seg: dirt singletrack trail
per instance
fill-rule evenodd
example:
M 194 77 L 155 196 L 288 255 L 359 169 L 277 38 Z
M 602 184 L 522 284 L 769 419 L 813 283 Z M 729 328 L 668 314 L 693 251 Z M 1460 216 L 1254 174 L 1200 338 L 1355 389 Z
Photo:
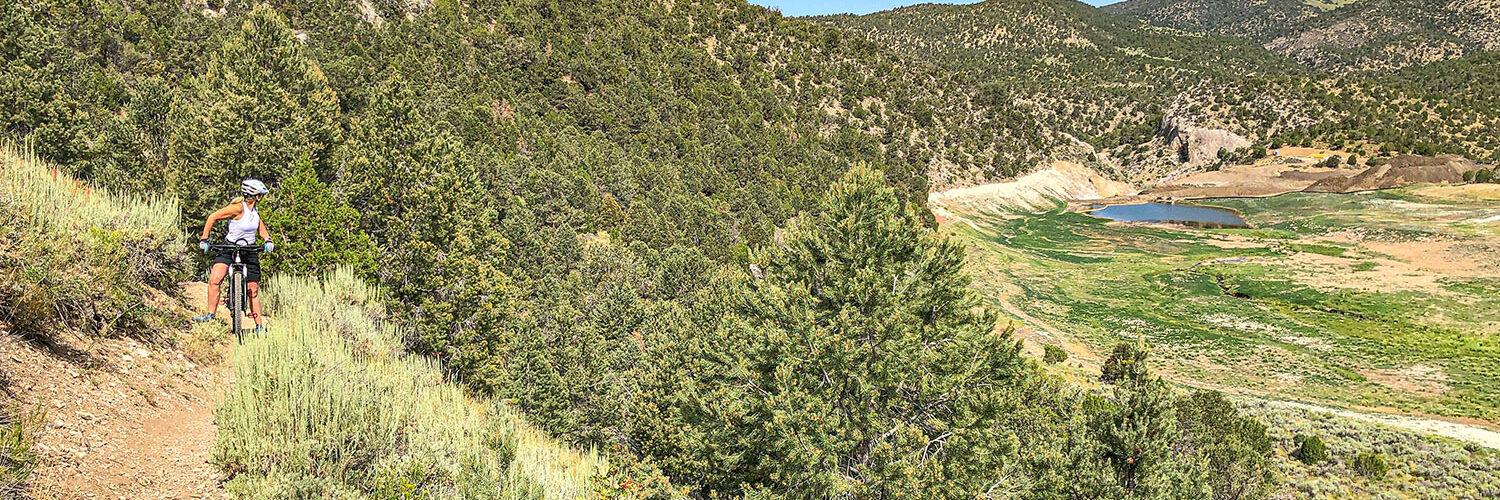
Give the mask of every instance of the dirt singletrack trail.
M 0 332 L 0 369 L 5 375 L 5 395 L 25 409 L 44 409 L 45 416 L 34 448 L 41 460 L 30 481 L 32 499 L 184 499 L 227 498 L 220 484 L 222 478 L 208 459 L 216 434 L 212 412 L 231 376 L 223 341 L 194 344 L 191 335 L 204 330 L 185 330 L 175 347 L 128 338 L 96 338 L 66 333 L 58 335 L 58 348 L 47 348 L 8 332 Z M 189 300 L 202 303 L 202 284 L 184 290 Z M 189 309 L 180 310 L 185 324 Z
M 1011 303 L 1008 299 L 1008 295 L 998 295 L 997 301 L 1005 312 L 1021 320 L 1021 324 L 1017 325 L 1017 332 L 1024 338 L 1033 332 L 1061 344 L 1070 355 L 1090 365 L 1099 365 L 1103 360 L 1088 344 L 1075 338 L 1065 330 L 1058 328 L 1043 320 L 1035 317 Z

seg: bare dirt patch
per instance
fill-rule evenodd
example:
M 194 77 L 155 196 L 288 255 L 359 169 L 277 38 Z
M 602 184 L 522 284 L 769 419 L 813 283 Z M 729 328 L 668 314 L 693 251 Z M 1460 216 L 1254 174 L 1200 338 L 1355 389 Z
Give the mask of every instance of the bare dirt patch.
M 1475 250 L 1475 243 L 1445 240 L 1395 242 L 1366 240 L 1360 244 L 1372 251 L 1387 255 L 1405 263 L 1410 267 L 1423 272 L 1456 277 L 1491 277 L 1500 276 L 1500 269 L 1496 269 L 1492 261 L 1484 260 L 1487 254 L 1490 259 L 1496 254 Z
M 1294 271 L 1295 280 L 1321 290 L 1339 289 L 1350 289 L 1380 293 L 1411 291 L 1433 294 L 1448 294 L 1439 279 L 1446 275 L 1421 268 L 1407 261 L 1377 258 L 1369 259 L 1352 259 L 1305 252 L 1282 258 L 1285 268 Z M 1363 271 L 1355 270 L 1354 265 L 1361 262 L 1374 262 L 1378 266 L 1374 269 Z
M 215 434 L 212 415 L 217 389 L 226 383 L 227 371 L 220 365 L 202 366 L 203 359 L 185 354 L 181 348 L 150 344 L 130 338 L 102 338 L 61 333 L 56 350 L 44 348 L 0 328 L 0 369 L 8 383 L 6 395 L 24 408 L 44 408 L 46 420 L 34 446 L 42 462 L 31 480 L 33 497 L 53 499 L 96 498 L 225 498 L 215 468 L 207 462 Z
M 988 211 L 1029 211 L 1049 208 L 1063 200 L 1090 200 L 1133 195 L 1137 192 L 1128 184 L 1108 179 L 1091 169 L 1077 164 L 1056 161 L 1049 167 L 1029 174 L 1012 181 L 949 190 L 929 194 L 929 205 L 937 215 L 947 218 L 953 217 L 952 212 L 977 213 Z
M 1453 201 L 1500 201 L 1500 184 L 1465 184 L 1463 185 L 1435 185 L 1422 187 L 1413 190 L 1412 194 L 1426 198 Z
M 1427 396 L 1440 396 L 1449 391 L 1448 378 L 1441 367 L 1425 364 L 1419 364 L 1400 369 L 1380 369 L 1362 370 L 1358 372 L 1371 381 L 1396 390 Z
M 1149 198 L 1163 198 L 1192 199 L 1238 197 L 1263 197 L 1303 190 L 1321 180 L 1333 177 L 1343 177 L 1354 175 L 1358 170 L 1316 167 L 1304 164 L 1289 164 L 1282 161 L 1269 161 L 1263 160 L 1252 165 L 1241 165 L 1227 166 L 1216 171 L 1196 173 L 1149 189 L 1141 196 Z

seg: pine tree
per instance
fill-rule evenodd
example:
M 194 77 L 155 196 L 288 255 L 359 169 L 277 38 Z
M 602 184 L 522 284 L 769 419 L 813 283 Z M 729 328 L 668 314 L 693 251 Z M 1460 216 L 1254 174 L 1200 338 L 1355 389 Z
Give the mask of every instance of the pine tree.
M 1208 480 L 1215 500 L 1246 500 L 1266 498 L 1275 484 L 1275 466 L 1273 462 L 1273 442 L 1267 434 L 1265 425 L 1254 419 L 1240 415 L 1239 410 L 1219 392 L 1200 390 L 1175 402 L 1180 427 L 1189 437 L 1187 443 L 1188 453 L 1207 461 L 1208 470 L 1213 471 Z
M 274 269 L 300 274 L 320 274 L 341 265 L 350 266 L 361 276 L 372 277 L 375 271 L 376 249 L 369 237 L 358 229 L 359 213 L 332 194 L 327 186 L 318 180 L 311 163 L 306 157 L 294 164 L 292 174 L 280 184 L 274 194 L 267 199 L 266 224 L 274 231 L 273 238 L 279 246 L 276 257 L 267 261 Z
M 1119 343 L 1103 367 L 1102 381 L 1112 383 L 1110 399 L 1086 411 L 1092 415 L 1088 431 L 1097 449 L 1091 455 L 1087 446 L 1080 447 L 1083 456 L 1075 461 L 1077 496 L 1089 498 L 1125 498 L 1160 499 L 1210 498 L 1214 493 L 1210 482 L 1209 457 L 1187 453 L 1189 436 L 1180 422 L 1171 387 L 1159 378 L 1151 376 L 1147 362 L 1149 352 L 1140 344 Z M 1109 472 L 1104 477 L 1099 474 L 1099 469 Z
M 223 204 L 236 194 L 239 179 L 253 176 L 272 183 L 288 175 L 295 161 L 307 156 L 320 179 L 327 179 L 336 148 L 341 141 L 338 99 L 319 67 L 305 54 L 305 50 L 280 15 L 262 4 L 245 15 L 238 30 L 210 54 L 206 71 L 191 80 L 171 116 L 172 125 L 168 185 L 182 200 L 185 214 L 205 213 Z
M 1023 365 L 1018 344 L 994 330 L 995 314 L 983 310 L 962 271 L 962 247 L 934 235 L 873 169 L 856 167 L 830 188 L 814 215 L 805 216 L 786 231 L 782 244 L 755 252 L 751 277 L 727 299 L 731 310 L 706 348 L 721 367 L 678 395 L 693 403 L 688 416 L 698 427 L 698 467 L 677 469 L 684 479 L 703 481 L 709 489 L 736 489 L 744 483 L 774 494 L 801 497 L 879 497 L 901 492 L 927 498 L 970 498 L 992 486 L 1015 446 L 1000 423 Z
M 1207 498 L 1212 495 L 1207 485 L 1207 468 L 1198 458 L 1176 452 L 1181 436 L 1169 386 L 1159 379 L 1149 378 L 1143 381 L 1127 381 L 1114 387 L 1115 406 L 1112 411 L 1101 413 L 1101 420 L 1093 425 L 1104 451 L 1103 462 L 1113 473 L 1114 485 L 1126 494 L 1122 498 L 1163 499 Z
M 1143 382 L 1149 378 L 1149 373 L 1146 368 L 1147 351 L 1136 343 L 1122 342 L 1115 345 L 1110 355 L 1101 368 L 1100 382 L 1119 384 Z

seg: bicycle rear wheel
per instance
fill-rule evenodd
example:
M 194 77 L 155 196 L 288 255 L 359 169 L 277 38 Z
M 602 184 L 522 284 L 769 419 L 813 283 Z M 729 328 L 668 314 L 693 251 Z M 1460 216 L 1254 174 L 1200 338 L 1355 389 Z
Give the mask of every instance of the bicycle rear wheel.
M 243 322 L 244 296 L 244 276 L 238 268 L 231 271 L 231 278 L 228 293 L 228 305 L 230 310 L 232 330 L 236 336 L 238 344 L 243 342 L 243 331 L 242 326 Z

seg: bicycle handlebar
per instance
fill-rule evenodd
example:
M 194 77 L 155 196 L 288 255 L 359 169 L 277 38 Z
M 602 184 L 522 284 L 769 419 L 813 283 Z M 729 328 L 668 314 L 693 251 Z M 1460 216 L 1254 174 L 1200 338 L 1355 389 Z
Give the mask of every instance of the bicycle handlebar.
M 259 252 L 264 251 L 264 245 L 256 245 L 250 246 L 242 245 L 220 244 L 212 244 L 208 247 L 212 250 L 234 250 L 254 252 Z

